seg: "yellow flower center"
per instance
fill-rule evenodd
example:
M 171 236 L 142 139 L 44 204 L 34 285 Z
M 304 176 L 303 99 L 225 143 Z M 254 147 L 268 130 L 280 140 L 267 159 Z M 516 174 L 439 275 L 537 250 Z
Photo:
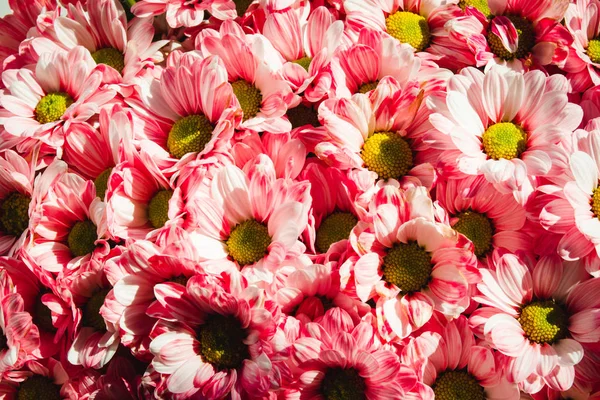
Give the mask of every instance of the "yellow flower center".
M 243 112 L 243 122 L 254 117 L 259 113 L 262 101 L 262 93 L 253 85 L 241 79 L 232 83 L 233 92 L 237 98 Z
M 13 192 L 4 199 L 0 204 L 0 231 L 8 235 L 19 237 L 27 228 L 29 224 L 29 206 L 31 198 L 18 192 Z
M 124 61 L 124 57 L 123 53 L 118 50 L 114 48 L 103 48 L 91 54 L 94 61 L 98 64 L 103 64 L 107 65 L 111 67 L 120 73 L 122 73 L 125 65 Z
M 368 169 L 377 173 L 380 179 L 399 178 L 407 174 L 413 166 L 413 156 L 409 143 L 399 135 L 391 132 L 380 132 L 372 134 L 365 142 L 362 149 L 361 156 L 365 164 Z
M 490 220 L 485 215 L 470 211 L 466 211 L 457 215 L 458 220 L 453 227 L 457 231 L 463 234 L 473 243 L 475 250 L 475 255 L 480 258 L 492 249 L 493 228 Z
M 565 310 L 558 304 L 552 300 L 534 301 L 521 309 L 521 314 L 518 320 L 526 335 L 530 341 L 542 344 L 545 343 L 553 343 L 566 337 L 568 333 L 568 316 Z
M 417 291 L 426 286 L 429 281 L 432 269 L 431 258 L 430 254 L 415 242 L 408 243 L 399 243 L 394 246 L 383 259 L 383 279 L 387 282 L 397 286 L 403 292 L 412 292 Z
M 44 124 L 56 121 L 60 119 L 68 108 L 74 101 L 72 97 L 68 94 L 63 92 L 56 92 L 54 93 L 50 93 L 41 98 L 36 107 L 34 112 L 35 118 L 40 124 Z
M 335 212 L 322 221 L 316 233 L 316 247 L 319 252 L 326 253 L 331 245 L 344 239 L 348 239 L 351 231 L 358 222 L 357 218 L 353 214 L 345 212 Z
M 488 43 L 492 52 L 501 59 L 505 60 L 509 60 L 525 58 L 531 51 L 535 43 L 535 31 L 531 22 L 524 18 L 517 16 L 506 16 L 514 25 L 518 34 L 518 46 L 516 52 L 512 53 L 504 47 L 499 37 L 490 30 L 487 35 Z
M 173 194 L 173 190 L 160 190 L 153 196 L 149 203 L 148 208 L 148 218 L 152 226 L 157 229 L 163 227 L 168 220 L 169 201 Z
M 106 326 L 105 321 L 101 314 L 100 315 L 100 310 L 104 303 L 105 298 L 111 289 L 106 288 L 94 293 L 92 297 L 88 300 L 83 309 L 82 318 L 81 322 L 83 326 L 93 328 L 99 331 L 103 331 L 106 330 Z
M 318 119 L 318 114 L 314 108 L 303 105 L 305 104 L 300 104 L 296 107 L 292 108 L 287 111 L 286 115 L 291 124 L 293 129 L 301 127 L 306 125 L 310 125 L 314 127 L 319 127 L 321 125 Z
M 598 39 L 593 39 L 589 41 L 587 50 L 587 54 L 593 63 L 600 63 L 600 40 Z
M 238 319 L 232 316 L 225 316 L 218 314 L 214 314 L 209 317 L 205 323 L 198 328 L 197 333 L 197 338 L 200 344 L 200 353 L 204 361 L 211 363 L 216 369 L 232 369 L 241 367 L 244 360 L 249 358 L 248 347 L 244 344 L 247 334 L 242 328 Z
M 293 62 L 301 66 L 307 71 L 308 71 L 312 58 L 307 56 L 306 56 L 294 61 Z
M 203 115 L 191 115 L 182 118 L 174 123 L 169 133 L 167 140 L 167 146 L 172 156 L 179 159 L 188 153 L 197 152 L 202 151 L 207 143 L 212 139 L 213 127 L 208 118 Z
M 593 190 L 591 204 L 591 209 L 595 217 L 596 216 L 599 220 L 600 218 L 600 187 L 598 187 Z
M 527 134 L 522 128 L 510 122 L 502 122 L 489 126 L 482 136 L 483 150 L 489 158 L 496 160 L 503 158 L 508 160 L 519 157 L 527 148 Z
M 376 89 L 379 81 L 375 81 L 373 82 L 369 82 L 362 85 L 358 88 L 358 93 L 366 94 L 367 93 L 371 91 Z
M 483 387 L 479 384 L 477 380 L 466 371 L 462 370 L 448 370 L 439 375 L 432 387 L 436 400 L 485 400 L 486 398 Z
M 343 369 L 339 368 L 329 368 L 326 373 L 321 385 L 321 393 L 325 400 L 365 400 L 366 398 L 365 392 L 366 386 L 364 379 L 360 375 L 354 368 Z
M 17 400 L 59 400 L 63 398 L 60 393 L 61 386 L 55 384 L 50 378 L 40 375 L 33 375 L 19 385 L 16 397 Z
M 109 168 L 105 170 L 100 174 L 98 176 L 94 181 L 94 182 L 96 189 L 96 194 L 99 198 L 103 200 L 105 197 L 107 186 L 108 180 L 111 174 L 113 168 Z
M 492 16 L 487 0 L 460 0 L 458 4 L 460 8 L 464 11 L 468 5 L 474 8 L 475 8 L 481 12 L 486 18 L 490 18 Z
M 98 239 L 97 234 L 97 226 L 90 220 L 86 220 L 84 221 L 79 221 L 72 227 L 67 239 L 68 246 L 73 256 L 77 257 L 86 255 L 92 253 L 95 248 L 95 241 Z
M 402 11 L 398 11 L 386 17 L 386 28 L 389 35 L 395 38 L 402 43 L 407 43 L 413 47 L 418 52 L 422 51 L 428 47 L 431 37 L 429 26 L 425 17 L 411 12 Z
M 232 230 L 226 243 L 228 248 L 229 255 L 242 266 L 257 262 L 264 257 L 271 242 L 271 238 L 269 235 L 267 226 L 264 225 L 253 219 L 245 221 L 238 225 Z

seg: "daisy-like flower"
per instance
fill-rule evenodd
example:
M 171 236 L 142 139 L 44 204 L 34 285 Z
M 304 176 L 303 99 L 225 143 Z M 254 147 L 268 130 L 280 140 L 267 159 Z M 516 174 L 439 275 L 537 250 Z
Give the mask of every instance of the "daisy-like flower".
M 511 195 L 498 193 L 491 184 L 487 182 L 483 176 L 468 176 L 462 179 L 450 179 L 439 181 L 436 186 L 436 198 L 438 203 L 448 214 L 443 216 L 443 221 L 449 223 L 455 230 L 464 235 L 473 242 L 476 255 L 483 263 L 495 248 L 503 248 L 515 252 L 530 249 L 531 236 L 521 231 L 526 221 L 526 211 Z
M 61 146 L 63 142 L 64 128 L 72 123 L 85 121 L 99 112 L 99 108 L 112 99 L 116 93 L 108 88 L 100 88 L 102 81 L 101 71 L 95 71 L 96 64 L 87 50 L 79 45 L 69 51 L 59 50 L 41 55 L 35 67 L 35 72 L 27 68 L 5 71 L 1 76 L 7 90 L 0 94 L 0 104 L 4 107 L 0 111 L 0 123 L 9 134 L 24 140 L 31 137 L 37 137 L 53 147 Z
M 207 195 L 193 199 L 193 205 L 188 205 L 188 211 L 195 222 L 196 228 L 192 233 L 192 242 L 196 247 L 206 249 L 199 255 L 206 260 L 202 264 L 207 270 L 216 272 L 228 269 L 242 269 L 252 283 L 257 279 L 270 280 L 264 274 L 271 270 L 276 270 L 284 259 L 299 257 L 306 248 L 298 239 L 307 224 L 310 196 L 308 184 L 301 182 L 292 182 L 276 178 L 273 163 L 266 155 L 261 155 L 252 163 L 247 163 L 243 171 L 233 165 L 224 166 L 213 179 L 210 191 Z
M 522 384 L 526 391 L 536 392 L 544 383 L 555 390 L 567 390 L 572 386 L 577 365 L 585 354 L 581 343 L 594 343 L 600 339 L 600 322 L 592 315 L 597 315 L 600 308 L 598 298 L 589 294 L 599 290 L 600 282 L 598 278 L 575 280 L 576 276 L 557 256 L 542 257 L 532 269 L 514 254 L 502 254 L 491 268 L 481 270 L 482 282 L 477 285 L 480 292 L 474 299 L 484 305 L 471 315 L 470 322 L 476 332 L 483 335 L 490 344 L 506 357 L 505 367 L 512 381 Z
M 319 116 L 326 130 L 326 136 L 315 147 L 315 154 L 329 165 L 343 170 L 358 169 L 370 171 L 372 176 L 379 179 L 397 179 L 404 185 L 410 183 L 429 187 L 433 184 L 435 171 L 431 165 L 423 162 L 423 158 L 415 151 L 420 148 L 421 137 L 417 117 L 424 93 L 414 84 L 404 89 L 392 78 L 384 78 L 370 94 L 355 93 L 350 99 L 329 99 L 323 102 L 319 108 Z
M 46 187 L 47 193 L 32 212 L 30 228 L 34 236 L 29 245 L 24 249 L 26 258 L 30 259 L 32 263 L 49 272 L 57 274 L 62 272 L 102 258 L 108 253 L 109 247 L 107 242 L 108 236 L 104 203 L 97 197 L 93 182 L 85 180 L 76 174 L 67 172 L 67 166 L 64 162 L 57 160 L 48 167 L 57 176 L 53 184 Z
M 176 160 L 183 159 L 185 163 L 191 159 L 209 155 L 213 152 L 228 152 L 235 123 L 233 113 L 226 110 L 234 105 L 234 92 L 227 80 L 227 72 L 219 58 L 212 56 L 202 59 L 197 52 L 188 52 L 180 57 L 176 66 L 169 66 L 162 71 L 161 79 L 152 79 L 143 83 L 141 96 L 145 106 L 149 111 L 165 120 L 164 128 L 146 132 L 147 140 L 143 141 L 142 148 L 153 154 L 153 158 Z
M 290 86 L 280 75 L 273 72 L 265 62 L 273 55 L 266 48 L 265 39 L 260 35 L 246 36 L 239 25 L 231 21 L 225 21 L 219 32 L 207 29 L 202 32 L 204 36 L 198 36 L 196 43 L 198 48 L 206 55 L 218 55 L 225 65 L 229 80 L 235 96 L 237 108 L 242 111 L 242 122 L 235 128 L 277 133 L 288 132 L 292 129 L 289 121 L 283 117 L 290 106 L 299 101 L 299 97 L 294 95 Z
M 25 368 L 17 372 L 18 376 L 18 380 L 12 381 L 7 379 L 0 382 L 0 397 L 6 399 L 11 399 L 41 398 L 53 400 L 58 400 L 64 398 L 68 398 L 68 391 L 64 385 L 68 382 L 69 376 L 60 362 L 53 358 L 48 358 L 43 360 L 27 361 L 25 364 Z
M 165 308 L 164 321 L 159 322 L 152 332 L 150 350 L 154 356 L 152 363 L 155 370 L 165 378 L 158 391 L 166 389 L 181 398 L 188 398 L 200 391 L 206 398 L 222 398 L 230 394 L 232 398 L 259 398 L 265 395 L 270 386 L 271 364 L 267 353 L 270 347 L 269 343 L 275 332 L 275 325 L 272 315 L 264 306 L 264 298 L 256 287 L 249 287 L 236 270 L 232 275 L 224 274 L 217 279 L 200 273 L 187 282 L 187 296 L 173 295 L 159 299 Z M 186 315 L 184 319 L 174 315 Z
M 491 69 L 485 74 L 473 68 L 464 69 L 450 80 L 445 101 L 437 97 L 428 97 L 428 103 L 433 112 L 429 119 L 434 128 L 426 139 L 431 147 L 440 151 L 439 162 L 445 173 L 452 177 L 461 174 L 482 175 L 501 192 L 512 193 L 523 205 L 536 185 L 536 177 L 559 175 L 566 164 L 566 157 L 558 143 L 571 135 L 581 121 L 582 111 L 579 106 L 568 102 L 567 93 L 568 84 L 565 78 L 559 75 L 547 77 L 538 70 L 520 74 L 498 66 Z
M 36 40 L 43 40 L 50 39 L 57 47 L 69 50 L 77 46 L 83 46 L 90 52 L 93 59 L 104 73 L 104 81 L 112 83 L 131 83 L 133 78 L 145 70 L 163 61 L 163 55 L 158 50 L 166 44 L 168 40 L 153 40 L 154 28 L 150 20 L 138 18 L 128 24 L 125 12 L 120 2 L 111 0 L 88 0 L 84 9 L 81 3 L 68 6 L 68 16 L 59 16 L 53 20 L 52 29 L 46 27 L 43 31 L 40 39 L 33 39 L 32 47 L 37 48 L 46 48 L 50 46 L 36 45 Z
M 507 65 L 516 70 L 525 70 L 550 64 L 564 66 L 569 54 L 569 47 L 574 40 L 565 27 L 560 25 L 569 4 L 569 0 L 501 0 L 497 1 L 479 0 L 462 0 L 458 3 L 467 15 L 448 22 L 445 28 L 449 31 L 449 36 L 463 45 L 463 52 L 470 52 L 477 67 L 499 64 Z
M 294 379 L 293 384 L 283 388 L 294 398 L 307 399 L 399 399 L 417 383 L 414 371 L 401 363 L 399 357 L 392 351 L 383 346 L 370 322 L 364 321 L 355 324 L 349 314 L 341 308 L 333 307 L 319 321 L 307 324 L 310 328 L 292 344 L 293 351 L 289 361 Z
M 432 203 L 424 187 L 411 188 L 406 192 L 398 190 L 396 182 L 391 182 L 380 189 L 373 200 L 368 213 L 373 217 L 372 223 L 360 223 L 353 231 L 351 241 L 354 249 L 361 258 L 344 263 L 340 272 L 345 282 L 352 271 L 356 294 L 364 303 L 373 297 L 376 301 L 379 331 L 386 340 L 403 339 L 422 326 L 430 319 L 435 309 L 449 316 L 457 316 L 469 306 L 469 292 L 472 285 L 480 280 L 471 244 L 449 226 L 434 221 Z
M 440 333 L 433 331 L 423 333 L 415 338 L 411 338 L 409 344 L 402 350 L 402 361 L 416 370 L 420 380 L 412 391 L 422 399 L 450 400 L 467 398 L 474 400 L 516 400 L 520 399 L 518 385 L 507 381 L 499 358 L 493 350 L 477 344 L 473 334 L 464 316 L 460 316 L 443 327 Z

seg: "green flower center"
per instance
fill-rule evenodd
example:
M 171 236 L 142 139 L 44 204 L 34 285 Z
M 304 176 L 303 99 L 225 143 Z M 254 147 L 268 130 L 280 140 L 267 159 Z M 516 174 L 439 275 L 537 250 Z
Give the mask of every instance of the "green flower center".
M 238 319 L 232 316 L 224 316 L 219 314 L 215 314 L 210 316 L 206 322 L 197 329 L 197 338 L 200 344 L 200 353 L 205 361 L 210 363 L 218 369 L 233 369 L 241 367 L 244 360 L 249 358 L 248 347 L 244 344 L 247 334 L 242 328 Z
M 373 82 L 369 82 L 362 85 L 358 88 L 358 93 L 366 94 L 367 93 L 371 91 L 376 89 L 379 81 L 375 81 Z
M 55 384 L 50 378 L 39 375 L 33 375 L 19 385 L 19 388 L 17 392 L 17 400 L 58 400 L 62 399 L 60 392 L 61 387 Z
M 510 122 L 502 122 L 489 126 L 482 136 L 483 150 L 489 158 L 496 160 L 503 158 L 508 160 L 519 157 L 527 148 L 527 134 L 522 128 Z
M 600 187 L 598 187 L 593 190 L 591 204 L 591 209 L 595 217 L 596 216 L 599 220 L 600 218 Z
M 475 248 L 475 254 L 478 258 L 482 256 L 492 249 L 493 228 L 490 220 L 485 215 L 470 211 L 466 211 L 457 215 L 458 220 L 453 227 L 457 231 L 461 233 L 471 240 Z
M 535 43 L 535 32 L 532 23 L 527 19 L 517 16 L 509 16 L 507 18 L 512 22 L 516 29 L 518 34 L 518 46 L 516 52 L 512 53 L 504 47 L 499 37 L 490 30 L 487 35 L 487 39 L 491 50 L 495 55 L 504 60 L 509 60 L 525 58 L 531 51 Z
M 386 28 L 389 35 L 395 38 L 402 43 L 407 43 L 413 47 L 418 53 L 428 47 L 431 37 L 429 26 L 425 17 L 411 12 L 402 11 L 398 11 L 386 17 Z
M 312 58 L 307 56 L 306 56 L 292 62 L 301 66 L 307 71 L 308 71 Z
M 253 219 L 245 221 L 238 225 L 232 230 L 226 243 L 230 256 L 242 266 L 257 262 L 264 257 L 271 242 L 271 238 L 269 235 L 267 226 L 264 225 Z
M 262 101 L 262 94 L 254 85 L 240 79 L 232 83 L 233 92 L 237 98 L 243 112 L 243 122 L 254 117 L 259 113 Z
M 103 48 L 91 54 L 92 57 L 97 64 L 103 64 L 107 65 L 111 67 L 120 73 L 123 71 L 125 65 L 124 61 L 124 57 L 123 53 L 118 50 L 114 48 Z
M 167 147 L 174 158 L 182 158 L 186 153 L 199 152 L 203 150 L 207 143 L 212 139 L 213 127 L 207 117 L 203 115 L 190 115 L 176 121 L 170 130 L 167 141 Z
M 459 7 L 464 11 L 468 5 L 469 6 L 475 8 L 481 12 L 486 18 L 490 18 L 492 16 L 487 0 L 460 0 L 458 4 Z
M 149 203 L 148 210 L 148 218 L 152 226 L 157 229 L 163 227 L 168 220 L 169 202 L 173 194 L 173 190 L 160 190 L 153 196 Z
M 32 317 L 34 323 L 41 329 L 47 332 L 56 332 L 57 330 L 53 325 L 51 311 L 46 305 L 42 303 L 41 298 L 44 293 L 41 293 L 36 300 L 34 307 L 34 313 Z
M 27 228 L 29 224 L 29 215 L 28 211 L 31 198 L 18 192 L 13 192 L 0 203 L 0 231 L 11 236 L 19 237 Z
M 96 225 L 90 220 L 86 220 L 84 221 L 79 221 L 74 225 L 69 234 L 67 240 L 68 246 L 73 256 L 77 257 L 86 255 L 92 253 L 95 248 L 95 242 L 98 238 Z
M 111 289 L 107 288 L 94 293 L 92 297 L 88 301 L 83 308 L 82 323 L 83 326 L 93 328 L 99 331 L 103 331 L 106 330 L 106 325 L 104 319 L 100 313 L 100 310 L 104 303 L 105 298 Z
M 372 135 L 365 141 L 361 153 L 362 158 L 365 164 L 368 169 L 377 173 L 380 179 L 399 178 L 407 174 L 413 166 L 413 156 L 409 143 L 399 135 L 391 132 L 379 132 Z
M 317 112 L 314 108 L 306 106 L 304 104 L 300 104 L 296 107 L 292 108 L 288 110 L 286 115 L 292 125 L 293 129 L 308 125 L 315 127 L 321 126 L 319 121 Z
M 436 400 L 485 400 L 484 388 L 479 384 L 477 380 L 466 371 L 458 370 L 449 370 L 440 374 L 432 387 Z
M 344 239 L 348 239 L 351 231 L 354 228 L 358 221 L 356 217 L 353 214 L 344 212 L 335 212 L 322 221 L 316 233 L 316 247 L 319 252 L 326 253 L 331 245 Z
M 94 181 L 94 182 L 96 189 L 96 194 L 100 199 L 104 199 L 106 193 L 108 181 L 112 171 L 112 168 L 109 168 L 105 170 L 100 174 L 98 176 Z
M 430 254 L 422 247 L 415 242 L 408 243 L 399 243 L 394 246 L 383 259 L 383 279 L 387 282 L 396 286 L 403 292 L 415 292 L 426 286 L 429 281 L 432 269 L 431 258 Z
M 362 400 L 366 399 L 365 391 L 366 385 L 364 380 L 354 368 L 345 369 L 337 368 L 330 368 L 327 371 L 321 385 L 321 393 L 326 400 Z
M 246 12 L 248 8 L 253 2 L 253 0 L 234 0 L 235 5 L 238 16 L 243 16 Z
M 521 314 L 518 320 L 526 335 L 530 341 L 542 344 L 545 343 L 553 343 L 566 337 L 568 333 L 568 315 L 562 306 L 550 299 L 545 301 L 534 301 L 521 309 Z
M 593 63 L 600 63 L 600 40 L 598 39 L 593 39 L 588 42 L 587 54 Z
M 34 112 L 35 118 L 40 124 L 44 124 L 56 121 L 60 119 L 68 108 L 74 101 L 69 94 L 62 92 L 57 92 L 53 93 L 50 93 L 41 98 L 36 107 Z

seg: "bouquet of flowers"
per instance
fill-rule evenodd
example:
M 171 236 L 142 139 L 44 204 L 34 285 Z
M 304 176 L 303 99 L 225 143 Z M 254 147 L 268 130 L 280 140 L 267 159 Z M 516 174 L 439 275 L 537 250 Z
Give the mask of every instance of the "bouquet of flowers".
M 11 13 L 0 20 L 0 399 L 128 399 L 509 400 L 600 399 L 600 0 L 10 0 Z

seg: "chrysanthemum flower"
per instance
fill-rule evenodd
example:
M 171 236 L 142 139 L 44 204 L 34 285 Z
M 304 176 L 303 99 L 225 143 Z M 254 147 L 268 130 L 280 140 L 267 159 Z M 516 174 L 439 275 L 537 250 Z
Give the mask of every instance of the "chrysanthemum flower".
M 366 321 L 355 324 L 349 314 L 340 308 L 335 307 L 327 311 L 318 322 L 309 323 L 305 334 L 294 342 L 291 361 L 293 375 L 295 379 L 294 384 L 284 388 L 291 398 L 308 399 L 399 399 L 417 383 L 414 371 L 401 363 L 395 352 L 383 347 L 372 325 Z
M 277 133 L 288 132 L 292 129 L 289 121 L 283 118 L 288 108 L 299 101 L 299 97 L 294 95 L 290 86 L 280 75 L 271 70 L 266 63 L 271 55 L 265 47 L 264 37 L 257 35 L 247 37 L 239 25 L 231 21 L 225 21 L 219 32 L 207 29 L 202 32 L 203 36 L 199 36 L 196 43 L 198 48 L 206 55 L 218 55 L 225 65 L 231 86 L 237 102 L 237 108 L 242 111 L 242 122 L 235 128 Z
M 573 41 L 572 35 L 559 23 L 565 15 L 569 2 L 568 0 L 504 0 L 497 1 L 479 0 L 461 0 L 458 5 L 465 10 L 466 16 L 448 22 L 446 28 L 455 43 L 462 43 L 463 48 L 462 52 L 471 52 L 476 67 L 504 64 L 516 70 L 525 70 L 550 64 L 564 66 L 569 53 L 569 46 Z
M 597 277 L 578 282 L 558 257 L 542 257 L 532 269 L 514 254 L 504 254 L 488 269 L 481 269 L 482 281 L 477 286 L 482 295 L 473 296 L 475 300 L 486 306 L 477 310 L 471 315 L 470 322 L 478 334 L 483 334 L 492 346 L 506 356 L 505 366 L 511 380 L 525 386 L 526 392 L 537 386 L 537 382 L 544 383 L 556 390 L 567 390 L 573 383 L 576 365 L 581 361 L 584 351 L 580 343 L 592 343 L 600 340 L 600 322 L 593 316 L 599 314 L 600 304 L 597 297 L 589 295 L 599 290 L 600 281 Z
M 384 78 L 369 95 L 360 93 L 354 95 L 349 99 L 329 99 L 323 102 L 319 108 L 319 115 L 327 134 L 315 148 L 315 154 L 329 165 L 344 170 L 357 169 L 368 170 L 374 178 L 387 180 L 391 178 L 399 180 L 403 184 L 424 185 L 430 188 L 433 183 L 435 171 L 431 165 L 423 162 L 423 158 L 417 151 L 421 140 L 416 119 L 424 95 L 415 84 L 403 89 L 393 78 Z
M 99 108 L 114 97 L 115 92 L 107 88 L 101 89 L 102 76 L 100 71 L 95 71 L 96 64 L 87 50 L 79 45 L 67 52 L 61 50 L 41 55 L 35 67 L 35 72 L 27 68 L 6 71 L 1 75 L 7 91 L 0 93 L 0 104 L 4 107 L 0 111 L 0 123 L 8 133 L 24 140 L 30 137 L 36 137 L 55 147 L 63 145 L 63 127 L 75 122 L 84 122 L 99 112 Z
M 102 257 L 108 253 L 109 247 L 107 241 L 108 237 L 106 226 L 105 205 L 96 195 L 93 182 L 84 180 L 76 174 L 67 172 L 67 165 L 63 162 L 58 160 L 48 167 L 56 177 L 52 185 L 45 186 L 46 191 L 45 196 L 37 205 L 32 214 L 30 224 L 34 237 L 30 244 L 24 250 L 33 263 L 48 272 L 59 273 L 67 269 L 71 269 Z
M 402 361 L 416 370 L 419 381 L 412 391 L 414 396 L 423 399 L 436 399 L 447 400 L 459 398 L 501 400 L 519 400 L 519 390 L 516 384 L 507 381 L 499 356 L 494 351 L 477 343 L 465 317 L 461 316 L 449 322 L 437 332 L 435 330 L 424 332 L 412 339 L 402 351 Z
M 55 399 L 68 398 L 67 389 L 63 385 L 69 380 L 69 376 L 62 365 L 57 359 L 52 358 L 48 358 L 43 360 L 37 361 L 32 360 L 25 363 L 25 368 L 17 372 L 19 378 L 15 381 L 7 380 L 0 381 L 0 397 L 6 399 L 16 399 L 39 398 Z
M 150 351 L 155 355 L 151 365 L 165 378 L 163 387 L 158 388 L 185 398 L 199 392 L 208 398 L 222 398 L 230 394 L 232 398 L 247 398 L 264 396 L 270 386 L 271 363 L 267 354 L 269 341 L 275 332 L 275 323 L 269 311 L 263 307 L 264 301 L 256 287 L 248 287 L 237 271 L 232 275 L 224 274 L 218 279 L 201 274 L 190 279 L 187 284 L 188 297 L 184 298 L 179 295 L 168 296 L 163 299 L 165 311 L 163 318 L 153 330 Z M 194 318 L 180 318 L 175 315 L 188 315 Z
M 192 205 L 188 205 L 188 211 L 198 226 L 192 233 L 192 244 L 205 250 L 199 254 L 206 260 L 202 265 L 209 271 L 221 271 L 231 268 L 242 269 L 252 282 L 262 279 L 269 280 L 265 275 L 269 270 L 276 270 L 284 259 L 298 257 L 304 252 L 305 247 L 298 239 L 307 224 L 308 205 L 310 201 L 309 186 L 303 182 L 292 182 L 276 178 L 273 163 L 267 156 L 261 155 L 252 163 L 247 163 L 243 171 L 234 166 L 224 166 L 213 179 L 210 193 L 205 196 L 195 198 Z
M 500 194 L 487 182 L 483 176 L 468 176 L 462 179 L 450 179 L 439 181 L 436 186 L 436 198 L 438 203 L 447 213 L 444 217 L 444 222 L 448 222 L 455 230 L 464 235 L 473 242 L 476 256 L 483 261 L 497 248 L 503 248 L 514 252 L 527 250 L 531 248 L 531 236 L 521 231 L 526 221 L 526 211 L 511 195 Z
M 536 178 L 560 174 L 565 163 L 565 156 L 559 142 L 569 136 L 581 121 L 582 111 L 579 106 L 568 102 L 567 93 L 568 85 L 566 79 L 559 75 L 547 77 L 539 71 L 531 71 L 524 74 L 513 72 L 497 65 L 485 74 L 473 68 L 464 69 L 450 80 L 445 101 L 435 97 L 428 98 L 428 104 L 434 113 L 429 117 L 434 129 L 426 139 L 431 147 L 441 151 L 440 166 L 448 176 L 473 175 L 482 175 L 500 191 L 513 194 L 523 204 L 536 186 Z
M 349 273 L 344 270 L 350 267 L 353 274 L 357 295 L 364 303 L 372 298 L 376 299 L 379 329 L 382 336 L 388 340 L 405 338 L 428 321 L 435 309 L 449 316 L 457 316 L 469 306 L 469 287 L 479 280 L 475 258 L 470 244 L 448 225 L 434 222 L 432 204 L 424 187 L 413 188 L 404 193 L 391 183 L 382 187 L 375 197 L 369 211 L 374 218 L 371 224 L 361 223 L 353 231 L 352 245 L 360 258 L 342 267 L 342 279 Z
M 77 46 L 85 47 L 91 54 L 92 58 L 100 67 L 104 74 L 104 82 L 130 84 L 135 76 L 163 60 L 163 55 L 158 50 L 166 44 L 168 40 L 153 40 L 154 30 L 151 20 L 138 18 L 128 24 L 125 12 L 120 2 L 111 0 L 88 0 L 84 9 L 81 3 L 69 6 L 67 16 L 59 16 L 53 20 L 52 29 L 46 27 L 42 32 L 41 38 L 50 39 L 59 48 L 69 50 Z M 33 39 L 32 47 L 37 48 L 47 48 L 50 46 L 36 45 L 35 41 L 41 39 Z

